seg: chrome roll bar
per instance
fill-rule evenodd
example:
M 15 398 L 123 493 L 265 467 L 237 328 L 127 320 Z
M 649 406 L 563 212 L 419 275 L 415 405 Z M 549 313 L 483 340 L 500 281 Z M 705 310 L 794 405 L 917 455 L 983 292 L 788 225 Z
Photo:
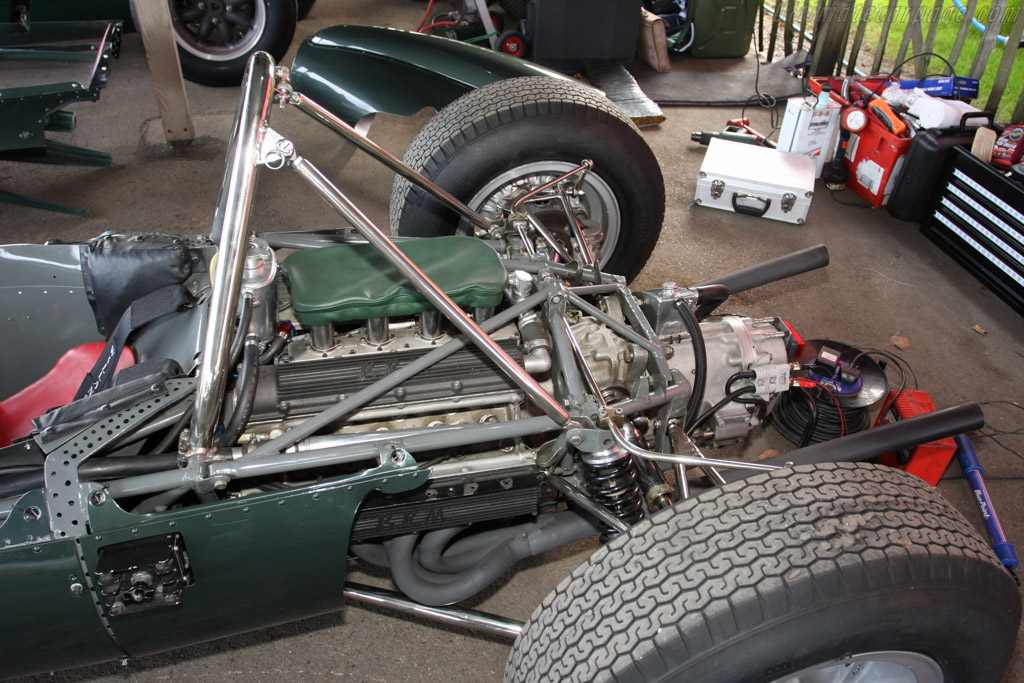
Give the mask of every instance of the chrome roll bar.
M 187 455 L 203 454 L 212 448 L 226 383 L 229 345 L 233 330 L 233 318 L 237 306 L 244 263 L 249 240 L 248 223 L 256 181 L 258 145 L 269 118 L 275 83 L 275 62 L 266 52 L 258 52 L 250 59 L 235 113 L 235 121 L 228 149 L 225 172 L 209 238 L 219 245 L 212 281 L 206 332 L 201 353 L 192 421 L 187 440 Z

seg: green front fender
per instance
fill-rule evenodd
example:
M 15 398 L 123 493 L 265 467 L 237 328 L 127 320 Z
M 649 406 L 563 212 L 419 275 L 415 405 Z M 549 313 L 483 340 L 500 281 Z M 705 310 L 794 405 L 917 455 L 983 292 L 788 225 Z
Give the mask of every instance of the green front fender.
M 144 655 L 333 611 L 341 607 L 350 531 L 358 507 L 369 492 L 400 493 L 420 486 L 430 474 L 409 458 L 401 464 L 387 463 L 364 472 L 331 480 L 159 513 L 140 515 L 127 513 L 110 500 L 97 497 L 89 503 L 89 533 L 74 539 L 51 540 L 42 491 L 25 494 L 0 529 L 0 593 L 5 599 L 0 614 L 0 675 L 4 677 L 44 672 L 113 659 L 125 654 Z M 110 614 L 99 602 L 95 584 L 97 561 L 103 548 L 170 534 L 180 534 L 195 582 L 183 589 L 180 603 L 121 615 Z
M 328 28 L 304 40 L 298 49 L 290 72 L 293 88 L 314 100 L 348 123 L 353 124 L 365 116 L 380 112 L 409 116 L 426 107 L 440 109 L 466 92 L 498 80 L 522 76 L 544 76 L 565 79 L 564 75 L 492 50 L 439 37 L 386 28 L 352 25 L 342 25 Z

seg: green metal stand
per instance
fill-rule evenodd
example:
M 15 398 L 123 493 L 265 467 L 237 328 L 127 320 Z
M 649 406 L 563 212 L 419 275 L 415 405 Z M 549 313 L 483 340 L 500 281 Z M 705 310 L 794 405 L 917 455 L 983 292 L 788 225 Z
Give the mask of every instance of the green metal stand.
M 85 218 L 89 215 L 87 210 L 68 206 L 24 196 L 18 194 L 0 190 L 0 202 L 57 212 L 74 215 Z

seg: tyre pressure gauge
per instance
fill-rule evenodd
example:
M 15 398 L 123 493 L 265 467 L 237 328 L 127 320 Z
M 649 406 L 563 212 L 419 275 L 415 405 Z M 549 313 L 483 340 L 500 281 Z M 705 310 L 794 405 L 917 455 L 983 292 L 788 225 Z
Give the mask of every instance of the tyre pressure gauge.
M 859 108 L 851 107 L 846 110 L 842 116 L 842 125 L 848 130 L 852 132 L 859 132 L 867 125 L 867 116 L 865 111 Z

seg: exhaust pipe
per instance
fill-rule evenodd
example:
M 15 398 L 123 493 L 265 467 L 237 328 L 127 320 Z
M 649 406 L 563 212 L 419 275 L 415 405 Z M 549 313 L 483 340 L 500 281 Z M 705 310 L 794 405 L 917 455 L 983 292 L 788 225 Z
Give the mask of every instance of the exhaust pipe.
M 766 459 L 763 464 L 789 466 L 843 462 L 858 462 L 898 450 L 979 429 L 984 426 L 984 415 L 980 406 L 972 401 L 962 404 L 822 443 L 796 450 Z M 735 469 L 721 471 L 722 476 L 728 481 L 735 481 L 753 473 L 749 471 Z
M 712 285 L 724 285 L 731 295 L 796 275 L 827 266 L 829 262 L 829 254 L 825 245 L 817 245 L 712 280 L 701 284 L 697 287 L 706 287 Z

